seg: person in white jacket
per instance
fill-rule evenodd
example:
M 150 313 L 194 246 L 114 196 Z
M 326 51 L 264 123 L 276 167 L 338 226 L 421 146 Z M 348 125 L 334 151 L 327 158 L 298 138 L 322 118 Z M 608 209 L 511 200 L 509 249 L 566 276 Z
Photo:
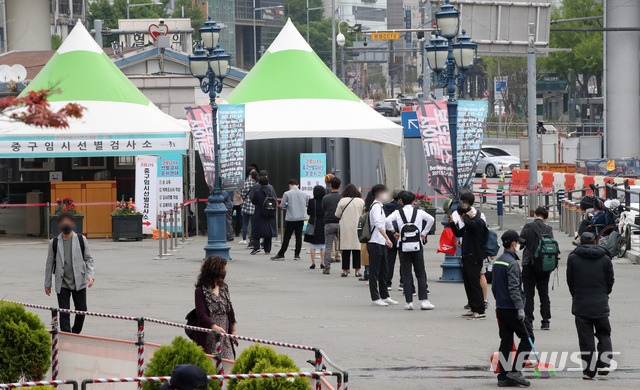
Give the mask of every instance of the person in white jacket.
M 426 241 L 426 237 L 434 223 L 434 218 L 420 208 L 412 206 L 416 196 L 411 191 L 404 191 L 399 198 L 402 208 L 395 211 L 386 218 L 385 222 L 387 231 L 392 231 L 397 241 L 400 264 L 400 272 L 404 285 L 404 291 L 406 303 L 405 310 L 413 310 L 413 293 L 414 289 L 413 282 L 412 267 L 417 280 L 418 297 L 421 301 L 421 310 L 428 310 L 436 308 L 428 299 L 427 279 L 424 261 L 423 246 Z

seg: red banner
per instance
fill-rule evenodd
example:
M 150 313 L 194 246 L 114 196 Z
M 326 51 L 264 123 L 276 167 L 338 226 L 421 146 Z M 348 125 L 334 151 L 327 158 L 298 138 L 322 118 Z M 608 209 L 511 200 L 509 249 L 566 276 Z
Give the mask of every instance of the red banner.
M 437 193 L 445 195 L 454 193 L 452 148 L 448 120 L 448 113 L 446 101 L 426 101 L 424 102 L 419 102 L 416 110 L 426 159 L 428 174 L 428 183 Z
M 194 139 L 194 145 L 199 154 L 202 163 L 206 182 L 210 189 L 213 188 L 215 181 L 215 166 L 214 139 L 212 127 L 212 115 L 211 106 L 207 105 L 199 106 L 185 107 L 186 116 Z

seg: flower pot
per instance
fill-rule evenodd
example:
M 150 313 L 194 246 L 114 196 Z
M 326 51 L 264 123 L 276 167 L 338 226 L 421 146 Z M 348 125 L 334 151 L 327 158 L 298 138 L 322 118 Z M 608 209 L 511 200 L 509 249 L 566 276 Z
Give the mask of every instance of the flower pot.
M 49 218 L 49 238 L 53 238 L 58 236 L 61 232 L 58 225 L 58 215 L 51 215 Z M 84 215 L 76 215 L 76 226 L 74 230 L 77 234 L 83 234 L 83 223 Z
M 121 239 L 134 239 L 137 241 L 142 240 L 143 236 L 142 229 L 142 214 L 138 215 L 112 215 L 112 233 L 113 241 L 118 241 Z
M 436 222 L 438 221 L 435 221 L 436 217 L 436 208 L 425 208 L 424 210 L 430 215 L 434 218 L 434 223 L 431 229 L 428 234 L 429 235 L 434 235 L 436 232 Z

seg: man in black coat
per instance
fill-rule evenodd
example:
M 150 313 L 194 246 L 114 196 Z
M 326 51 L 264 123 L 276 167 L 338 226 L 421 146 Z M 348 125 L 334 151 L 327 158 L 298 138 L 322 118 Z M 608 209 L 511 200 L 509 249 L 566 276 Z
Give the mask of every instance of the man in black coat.
M 567 284 L 573 299 L 572 308 L 572 313 L 575 317 L 575 321 L 583 363 L 583 379 L 592 379 L 596 374 L 607 375 L 612 357 L 611 329 L 609 318 L 610 311 L 608 301 L 614 282 L 614 272 L 609 252 L 603 247 L 595 244 L 595 236 L 591 232 L 586 232 L 581 235 L 581 244 L 569 255 L 567 265 Z M 597 353 L 594 337 L 598 340 Z

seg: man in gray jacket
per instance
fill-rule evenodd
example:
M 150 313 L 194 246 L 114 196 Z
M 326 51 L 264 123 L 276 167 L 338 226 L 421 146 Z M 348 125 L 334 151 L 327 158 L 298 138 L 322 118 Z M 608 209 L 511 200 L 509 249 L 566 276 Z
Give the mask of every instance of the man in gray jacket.
M 75 216 L 69 212 L 63 212 L 58 217 L 59 227 L 62 233 L 50 241 L 46 264 L 44 290 L 47 295 L 51 295 L 52 275 L 55 274 L 55 284 L 59 308 L 70 309 L 70 300 L 73 296 L 75 310 L 87 311 L 86 296 L 86 289 L 94 284 L 94 262 L 85 237 L 74 232 L 75 224 Z M 70 313 L 59 313 L 60 329 L 64 332 L 81 333 L 84 321 L 84 315 L 76 315 L 72 329 L 70 325 Z
M 299 183 L 294 179 L 289 179 L 289 191 L 284 192 L 281 202 L 281 207 L 286 209 L 285 224 L 285 228 L 283 240 L 281 248 L 275 257 L 270 258 L 277 261 L 284 260 L 284 256 L 289 244 L 292 235 L 295 231 L 295 239 L 296 241 L 294 255 L 294 260 L 300 260 L 300 254 L 302 246 L 302 233 L 305 219 L 307 218 L 306 208 L 308 199 L 307 195 L 299 189 Z

